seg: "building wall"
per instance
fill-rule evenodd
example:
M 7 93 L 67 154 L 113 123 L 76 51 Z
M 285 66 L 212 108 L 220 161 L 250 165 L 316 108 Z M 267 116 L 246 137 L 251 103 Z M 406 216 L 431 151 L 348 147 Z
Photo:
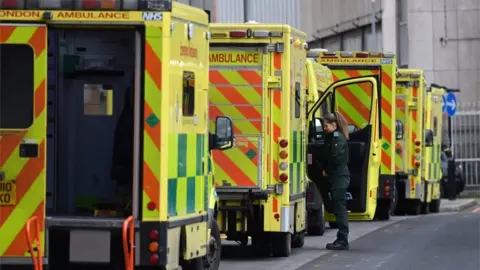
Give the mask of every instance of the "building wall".
M 427 73 L 427 79 L 431 82 L 462 90 L 458 95 L 460 103 L 480 102 L 480 0 L 426 0 L 420 1 L 408 0 L 408 16 L 409 66 L 424 69 Z
M 297 28 L 300 27 L 299 13 L 300 1 L 304 0 L 214 0 L 215 9 L 214 14 L 215 22 L 228 23 L 242 23 L 251 20 L 261 23 L 285 23 Z

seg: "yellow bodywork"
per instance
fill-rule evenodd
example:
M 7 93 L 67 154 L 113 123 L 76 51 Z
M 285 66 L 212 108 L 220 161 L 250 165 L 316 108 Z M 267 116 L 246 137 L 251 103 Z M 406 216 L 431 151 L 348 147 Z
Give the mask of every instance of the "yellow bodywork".
M 423 177 L 428 184 L 427 189 L 427 196 L 423 195 L 423 201 L 429 203 L 433 200 L 440 200 L 440 182 L 442 178 L 441 163 L 442 130 L 443 116 L 442 108 L 443 104 L 442 98 L 445 94 L 445 88 L 434 86 L 430 86 L 426 94 L 425 107 L 425 130 L 431 130 L 433 133 L 433 141 L 432 145 L 426 145 L 424 142 L 424 160 Z
M 403 139 L 397 142 L 396 163 L 397 172 L 405 176 L 404 183 L 404 194 L 400 194 L 399 206 L 401 209 L 405 207 L 412 207 L 412 200 L 417 200 L 418 203 L 423 203 L 423 208 L 425 210 L 429 203 L 440 198 L 440 184 L 441 176 L 440 156 L 442 136 L 442 98 L 444 94 L 444 89 L 431 86 L 427 88 L 427 83 L 423 70 L 417 69 L 399 69 L 397 73 L 396 101 L 397 109 L 397 120 L 401 121 L 404 125 L 405 130 Z M 425 136 L 427 130 L 433 131 L 433 143 L 430 147 L 426 145 Z
M 305 72 L 306 50 L 304 45 L 306 34 L 287 25 L 286 24 L 210 24 L 212 36 L 210 43 L 210 119 L 212 120 L 219 114 L 224 114 L 233 118 L 236 141 L 235 147 L 222 153 L 213 150 L 216 190 L 219 197 L 219 206 L 218 219 L 221 231 L 233 240 L 238 233 L 247 235 L 255 229 L 247 226 L 247 215 L 241 211 L 233 210 L 245 207 L 243 198 L 251 191 L 262 198 L 254 196 L 247 200 L 255 209 L 262 208 L 261 214 L 254 216 L 254 222 L 263 222 L 263 232 L 282 232 L 299 233 L 305 231 L 305 106 Z M 260 37 L 229 37 L 229 31 L 248 31 L 258 31 L 275 33 L 275 35 Z M 237 211 L 235 225 L 227 225 L 227 214 L 230 210 Z M 283 148 L 278 144 L 282 140 L 288 140 L 288 146 Z M 283 169 L 279 167 L 279 163 L 286 163 L 287 167 Z M 280 151 L 284 151 L 289 155 L 280 157 Z M 286 181 L 279 180 L 282 175 L 287 175 Z
M 37 180 L 22 181 L 21 177 L 16 180 L 25 196 L 11 206 L 0 206 L 0 260 L 8 258 L 13 262 L 29 256 L 23 229 L 28 218 L 35 216 L 42 222 L 41 243 L 44 244 L 46 185 L 45 169 L 46 129 L 47 33 L 50 28 L 62 29 L 83 28 L 105 29 L 109 28 L 124 29 L 142 28 L 142 42 L 138 44 L 138 75 L 143 78 L 137 87 L 142 91 L 138 119 L 144 129 L 138 132 L 143 136 L 139 159 L 143 178 L 138 188 L 139 215 L 137 219 L 139 235 L 146 238 L 143 225 L 158 223 L 160 250 L 170 250 L 159 255 L 166 269 L 178 269 L 179 257 L 188 260 L 206 255 L 209 228 L 216 199 L 212 181 L 213 175 L 209 160 L 208 131 L 208 43 L 209 31 L 207 14 L 200 9 L 174 2 L 171 11 L 135 11 L 1 10 L 0 15 L 0 43 L 30 44 L 35 50 L 34 70 L 36 115 L 31 126 L 24 130 L 2 130 L 0 138 L 0 171 L 8 171 L 7 176 L 16 176 L 28 160 L 18 158 L 17 139 L 21 136 L 41 144 L 38 159 L 33 166 Z M 141 255 L 148 251 L 148 243 L 139 242 L 136 246 L 137 263 L 148 264 L 148 256 Z M 106 115 L 112 115 L 112 94 L 107 90 Z M 193 102 L 194 113 L 189 115 L 182 112 L 182 104 Z M 17 149 L 10 158 L 6 157 L 6 148 Z M 188 88 L 194 101 L 186 101 L 187 95 L 183 92 Z M 185 240 L 182 250 L 179 244 Z M 50 17 L 46 20 L 47 11 Z M 30 258 L 24 260 L 30 262 Z

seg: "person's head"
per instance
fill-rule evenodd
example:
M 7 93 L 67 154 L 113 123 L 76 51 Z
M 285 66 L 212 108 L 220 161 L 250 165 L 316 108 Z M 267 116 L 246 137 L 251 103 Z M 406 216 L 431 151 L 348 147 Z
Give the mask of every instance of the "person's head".
M 330 113 L 324 116 L 323 119 L 323 127 L 325 132 L 327 133 L 331 133 L 337 130 L 341 132 L 342 132 L 346 139 L 349 139 L 348 132 L 348 124 L 344 117 L 338 112 L 333 112 L 335 113 Z

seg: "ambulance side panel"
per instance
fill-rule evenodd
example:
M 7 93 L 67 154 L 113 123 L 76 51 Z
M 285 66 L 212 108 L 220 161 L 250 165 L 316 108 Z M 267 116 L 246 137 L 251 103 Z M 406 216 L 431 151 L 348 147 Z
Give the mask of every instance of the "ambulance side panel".
M 32 237 L 38 237 L 41 243 L 45 243 L 44 236 L 46 189 L 46 133 L 47 119 L 46 115 L 47 57 L 47 29 L 45 25 L 18 25 L 1 23 L 0 28 L 0 44 L 1 64 L 0 106 L 0 241 L 0 261 L 7 264 L 14 263 L 30 263 L 30 256 L 28 252 L 26 233 L 26 225 L 28 220 L 34 217 L 38 220 L 40 235 L 32 231 Z M 36 225 L 32 222 L 32 230 L 36 230 Z M 38 248 L 44 249 L 44 245 Z
M 172 13 L 163 13 L 163 28 L 155 23 L 146 22 L 145 65 L 144 145 L 143 149 L 144 161 L 143 173 L 142 224 L 141 228 L 140 245 L 144 252 L 139 253 L 142 264 L 148 264 L 149 255 L 148 246 L 150 241 L 148 235 L 151 230 L 160 230 L 160 264 L 167 265 L 168 269 L 178 268 L 179 258 L 187 260 L 205 255 L 208 227 L 208 219 L 207 212 L 212 185 L 208 180 L 208 102 L 208 41 L 205 36 L 208 29 L 206 14 L 187 6 L 174 4 Z

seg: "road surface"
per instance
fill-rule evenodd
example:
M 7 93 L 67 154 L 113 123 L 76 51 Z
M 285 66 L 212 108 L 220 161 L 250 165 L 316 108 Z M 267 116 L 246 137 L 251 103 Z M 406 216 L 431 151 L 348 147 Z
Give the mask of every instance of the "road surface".
M 322 269 L 335 270 L 339 269 L 360 270 L 372 269 L 399 270 L 420 270 L 424 269 L 447 270 L 455 269 L 470 270 L 480 270 L 480 211 L 471 212 L 430 215 L 406 219 L 384 227 L 358 239 L 350 244 L 350 251 L 344 252 L 331 252 L 308 263 L 297 269 L 306 270 Z
M 290 258 L 256 258 L 249 247 L 241 247 L 231 242 L 223 241 L 222 251 L 223 255 L 220 267 L 221 270 L 235 270 L 250 269 L 273 270 L 346 269 L 353 270 L 380 269 L 384 270 L 425 269 L 445 269 L 480 270 L 479 248 L 480 238 L 480 207 L 476 207 L 457 213 L 444 213 L 413 217 L 392 217 L 391 221 L 355 222 L 350 222 L 350 251 L 331 251 L 325 250 L 325 244 L 335 239 L 336 230 L 327 230 L 324 236 L 306 237 L 306 242 L 304 247 L 300 249 L 293 249 Z

